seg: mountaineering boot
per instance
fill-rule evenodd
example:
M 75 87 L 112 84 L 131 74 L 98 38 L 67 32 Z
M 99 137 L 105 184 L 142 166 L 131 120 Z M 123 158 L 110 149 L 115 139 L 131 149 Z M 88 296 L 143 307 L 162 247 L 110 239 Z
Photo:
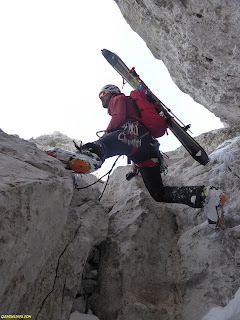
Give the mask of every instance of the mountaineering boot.
M 68 151 L 60 148 L 52 148 L 44 150 L 47 154 L 61 161 L 64 165 L 66 169 L 69 169 L 75 171 L 73 172 L 82 173 L 89 173 L 95 171 L 99 168 L 101 167 L 102 161 L 98 155 L 89 151 L 90 150 L 82 150 L 80 153 L 79 151 L 75 153 L 75 152 Z
M 222 191 L 213 186 L 207 186 L 209 187 L 204 187 L 203 192 L 204 198 L 205 196 L 204 210 L 207 216 L 208 220 L 209 226 L 213 228 L 220 228 L 224 220 L 223 207 L 225 203 L 226 194 Z

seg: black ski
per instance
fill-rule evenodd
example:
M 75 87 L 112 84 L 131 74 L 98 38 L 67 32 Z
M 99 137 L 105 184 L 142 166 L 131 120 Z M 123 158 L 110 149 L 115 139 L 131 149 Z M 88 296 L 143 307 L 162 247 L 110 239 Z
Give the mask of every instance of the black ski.
M 166 107 L 151 91 L 146 85 L 140 78 L 133 67 L 131 71 L 118 56 L 107 49 L 103 49 L 102 54 L 111 65 L 123 78 L 126 81 L 130 84 L 133 89 L 139 89 L 145 92 L 149 101 L 154 104 L 159 108 L 158 112 L 162 114 L 166 117 L 171 116 L 171 110 Z M 182 123 L 173 113 L 173 117 L 168 119 L 167 124 L 169 128 L 186 149 L 194 159 L 202 165 L 206 165 L 209 161 L 208 155 L 202 147 L 186 132 L 189 128 L 189 126 L 180 125 L 178 122 Z M 175 118 L 179 121 L 177 122 L 174 118 Z

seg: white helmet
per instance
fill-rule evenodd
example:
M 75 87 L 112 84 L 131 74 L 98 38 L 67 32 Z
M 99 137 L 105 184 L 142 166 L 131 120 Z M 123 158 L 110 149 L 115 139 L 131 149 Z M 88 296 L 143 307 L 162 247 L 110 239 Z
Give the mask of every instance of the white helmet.
M 99 98 L 100 96 L 100 95 L 102 92 L 113 93 L 121 93 L 120 89 L 116 86 L 111 84 L 107 84 L 109 85 L 104 85 L 106 86 L 102 87 L 99 93 Z

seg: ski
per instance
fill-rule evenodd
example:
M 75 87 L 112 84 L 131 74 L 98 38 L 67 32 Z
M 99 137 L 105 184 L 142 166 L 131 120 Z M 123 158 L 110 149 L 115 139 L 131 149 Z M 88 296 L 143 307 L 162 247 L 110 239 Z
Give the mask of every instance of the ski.
M 129 69 L 126 65 L 117 55 L 106 49 L 103 49 L 102 52 L 103 55 L 113 68 L 121 75 L 124 80 L 128 82 L 133 89 L 137 89 L 141 90 L 146 94 L 149 101 L 157 106 L 159 110 L 158 111 L 162 115 L 166 117 L 172 117 L 167 120 L 167 124 L 169 128 L 193 158 L 202 165 L 206 165 L 209 161 L 208 155 L 202 147 L 186 132 L 190 126 L 184 126 L 182 122 L 156 97 L 151 91 L 135 71 L 135 68 Z

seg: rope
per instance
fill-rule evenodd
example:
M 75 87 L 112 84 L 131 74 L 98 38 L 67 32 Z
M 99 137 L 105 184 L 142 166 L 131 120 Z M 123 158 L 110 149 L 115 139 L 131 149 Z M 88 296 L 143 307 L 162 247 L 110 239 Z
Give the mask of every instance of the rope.
M 98 200 L 100 201 L 106 189 L 109 179 L 110 175 L 118 160 L 121 156 L 120 154 L 114 162 L 110 170 L 96 181 L 93 183 L 87 186 L 81 187 L 77 187 L 75 186 L 76 189 L 79 190 L 85 189 L 94 185 L 99 182 L 106 176 L 108 175 L 107 182 L 106 180 L 105 186 Z
M 73 141 L 75 148 L 81 152 L 82 145 L 82 141 L 80 142 L 80 146 L 78 146 L 76 142 L 73 140 Z

